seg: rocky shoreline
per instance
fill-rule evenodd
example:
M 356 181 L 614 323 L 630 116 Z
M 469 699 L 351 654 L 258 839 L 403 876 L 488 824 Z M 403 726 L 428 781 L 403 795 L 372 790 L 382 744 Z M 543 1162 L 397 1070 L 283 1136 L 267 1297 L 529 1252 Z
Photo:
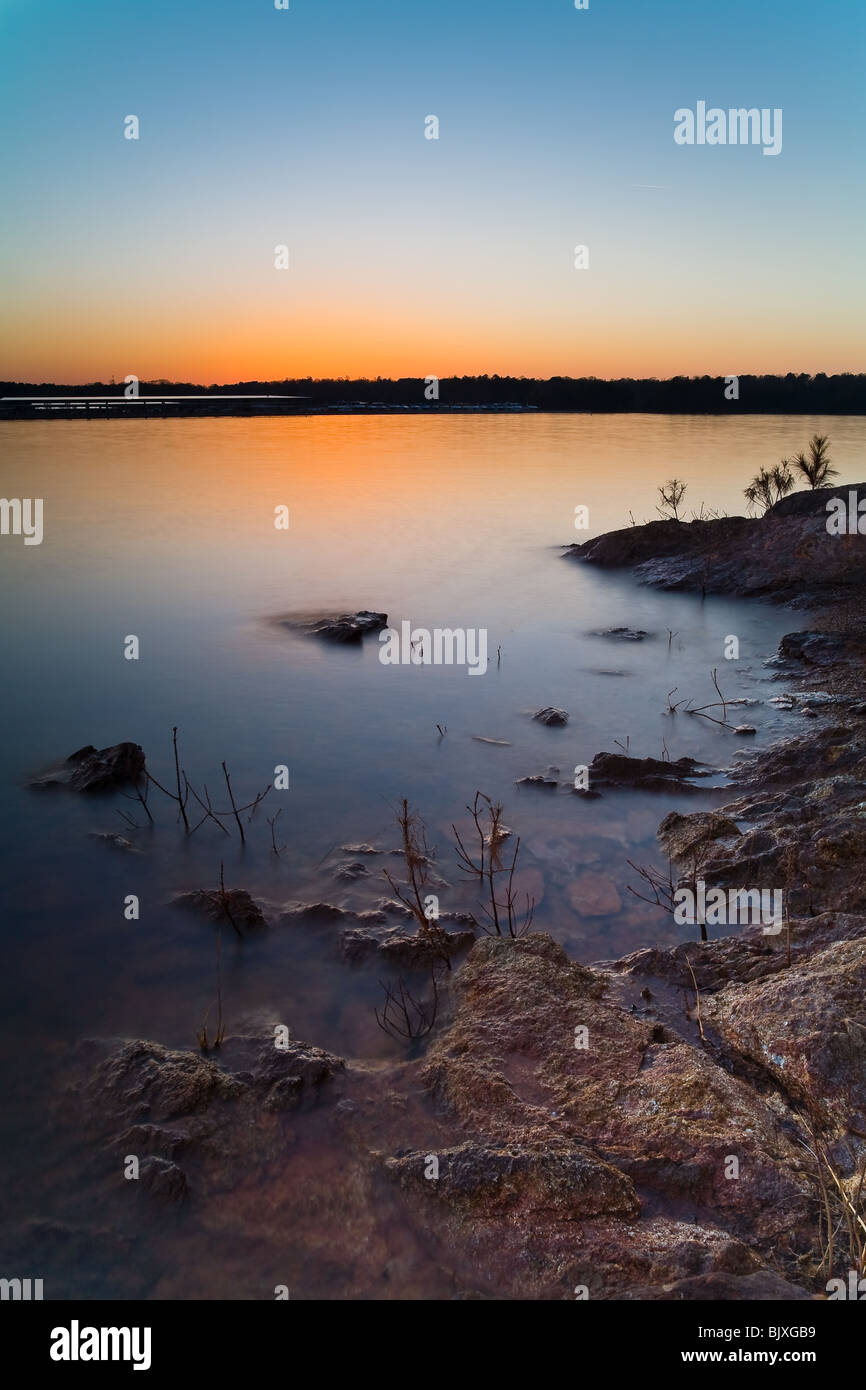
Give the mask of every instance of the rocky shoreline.
M 92 1151 L 92 1195 L 103 1207 L 118 1248 L 128 1249 L 130 1215 L 116 1189 L 120 1158 L 138 1157 L 143 1208 L 175 1213 L 160 1229 L 193 1242 L 216 1225 L 238 1230 L 257 1251 L 262 1291 L 238 1270 L 242 1297 L 270 1297 L 290 1266 L 302 1275 L 293 1297 L 345 1297 L 398 1298 L 805 1299 L 823 1296 L 831 1276 L 845 1278 L 857 1251 L 845 1238 L 845 1218 L 858 1209 L 866 1145 L 866 719 L 858 536 L 828 536 L 823 503 L 847 488 L 792 496 L 762 519 L 651 523 L 600 537 L 566 552 L 587 564 L 630 566 L 641 583 L 775 598 L 810 610 L 810 629 L 784 638 L 777 659 L 793 734 L 764 752 L 738 754 L 726 803 L 714 811 L 667 815 L 659 830 L 675 879 L 731 888 L 770 884 L 786 891 L 785 928 L 768 934 L 760 925 L 704 942 L 692 938 L 669 950 L 646 948 L 617 961 L 577 965 L 549 935 L 479 938 L 460 931 L 461 961 L 447 977 L 438 1021 L 425 1045 L 398 1062 L 340 1058 L 297 1039 L 274 1045 L 275 1020 L 259 1019 L 208 1056 L 140 1040 L 80 1044 L 62 1105 L 74 1114 Z M 397 950 L 371 921 L 348 921 L 346 954 Z M 186 1297 L 160 1269 L 159 1236 L 153 1248 L 152 1296 Z M 186 905 L 212 914 L 222 906 L 213 895 Z M 839 1228 L 828 1251 L 827 1222 Z

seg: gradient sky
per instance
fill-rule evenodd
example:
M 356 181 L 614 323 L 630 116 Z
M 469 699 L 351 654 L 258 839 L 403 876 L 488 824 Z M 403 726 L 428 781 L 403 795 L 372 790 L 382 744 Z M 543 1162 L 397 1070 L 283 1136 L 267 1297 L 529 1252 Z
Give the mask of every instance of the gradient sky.
M 864 73 L 866 8 L 861 0 L 597 0 L 580 13 L 569 0 L 293 0 L 285 13 L 268 0 L 79 0 L 66 4 L 0 0 L 0 241 L 3 271 L 0 378 L 75 382 L 135 375 L 205 382 L 291 376 L 475 373 L 635 375 L 864 370 Z M 756 147 L 678 147 L 673 140 L 675 109 L 708 105 L 783 108 L 783 151 L 773 159 Z M 572 268 L 576 243 L 590 246 L 590 270 Z M 273 269 L 277 243 L 290 246 L 291 270 Z M 141 118 L 139 142 L 122 137 L 127 114 Z M 439 117 L 440 140 L 424 139 L 424 117 Z

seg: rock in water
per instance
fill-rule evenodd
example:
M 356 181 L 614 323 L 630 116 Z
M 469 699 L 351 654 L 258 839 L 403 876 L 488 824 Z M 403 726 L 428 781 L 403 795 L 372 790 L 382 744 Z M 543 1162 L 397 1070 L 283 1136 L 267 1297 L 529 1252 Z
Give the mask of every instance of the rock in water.
M 195 912 L 214 922 L 229 921 L 239 927 L 263 927 L 267 924 L 261 909 L 246 890 L 238 889 L 200 889 L 176 895 L 173 901 L 176 905 Z
M 640 758 L 600 751 L 594 758 L 589 770 L 589 779 L 591 787 L 626 787 L 644 790 L 696 790 L 688 779 L 710 775 L 710 771 L 688 756 L 669 761 L 650 757 Z
M 362 610 L 352 615 L 342 615 L 330 618 L 323 618 L 306 626 L 306 630 L 309 635 L 338 643 L 359 643 L 366 634 L 379 631 L 387 627 L 388 615 L 368 610 Z
M 563 710 L 555 707 L 545 707 L 536 711 L 533 715 L 533 719 L 548 726 L 563 726 L 567 724 L 569 719 L 569 713 Z
M 130 742 L 124 742 L 99 750 L 89 744 L 72 754 L 64 761 L 30 782 L 31 787 L 41 789 L 64 787 L 74 791 L 87 793 L 107 791 L 139 781 L 145 769 L 145 756 L 140 745 Z

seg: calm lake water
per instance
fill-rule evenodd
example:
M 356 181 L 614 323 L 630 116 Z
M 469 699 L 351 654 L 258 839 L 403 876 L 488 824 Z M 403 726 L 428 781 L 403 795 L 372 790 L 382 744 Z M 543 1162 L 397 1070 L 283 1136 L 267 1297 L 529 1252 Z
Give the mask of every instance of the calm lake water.
M 654 862 L 656 824 L 684 799 L 613 793 L 589 802 L 569 794 L 574 767 L 619 742 L 636 755 L 691 754 L 723 769 L 741 743 L 703 720 L 664 716 L 668 690 L 706 704 L 716 666 L 726 695 L 764 700 L 781 689 L 762 662 L 799 618 L 767 604 L 651 592 L 622 574 L 593 571 L 561 557 L 562 545 L 655 515 L 655 485 L 675 475 L 688 481 L 687 506 L 742 512 L 742 488 L 758 468 L 803 447 L 813 432 L 828 433 L 842 480 L 859 478 L 866 426 L 862 419 L 526 415 L 497 417 L 28 422 L 0 424 L 0 493 L 44 499 L 44 543 L 0 538 L 6 739 L 0 749 L 0 829 L 4 851 L 0 1049 L 8 1067 L 7 1203 L 32 1217 L 63 1209 L 62 1196 L 46 1176 L 50 1094 L 69 1043 L 86 1036 L 150 1037 L 171 1046 L 195 1046 L 195 1030 L 213 996 L 214 929 L 169 903 L 180 890 L 216 886 L 222 859 L 228 886 L 247 889 L 271 910 L 312 898 L 363 908 L 387 893 L 381 859 L 369 858 L 369 878 L 348 886 L 334 875 L 345 844 L 395 847 L 394 808 L 406 796 L 423 819 L 440 864 L 442 910 L 473 902 L 456 871 L 451 830 L 477 789 L 504 803 L 506 823 L 520 835 L 524 883 L 537 899 L 535 922 L 585 962 L 680 938 L 682 930 L 629 895 L 627 859 Z M 263 1010 L 291 1025 L 293 1034 L 348 1056 L 386 1056 L 392 1048 L 371 1017 L 382 971 L 343 964 L 327 932 L 285 927 L 224 945 L 227 1026 Z M 28 791 L 28 777 L 85 744 L 141 743 L 156 777 L 168 784 L 174 724 L 189 777 L 223 804 L 220 762 L 226 759 L 238 797 L 248 801 L 286 763 L 291 790 L 271 793 L 249 828 L 245 850 L 207 824 L 186 840 L 168 803 L 153 793 L 154 829 L 126 831 L 116 809 L 136 814 L 131 802 Z M 423 627 L 486 628 L 490 666 L 476 678 L 460 667 L 384 666 L 374 637 L 357 650 L 324 645 L 273 623 L 274 617 L 363 609 Z M 762 703 L 742 716 L 758 726 L 759 747 L 791 727 L 791 718 Z M 515 779 L 558 766 L 560 790 L 517 789 Z M 590 634 L 620 624 L 652 633 L 644 643 L 613 642 Z M 567 728 L 543 728 L 529 716 L 545 704 L 570 711 Z M 91 836 L 104 831 L 127 833 L 139 852 L 125 855 Z M 267 817 L 279 809 L 280 858 L 273 855 Z M 140 921 L 124 920 L 124 897 L 140 896 Z M 574 531 L 575 507 L 589 507 L 590 531 Z M 728 634 L 739 637 L 740 661 L 723 660 Z M 140 660 L 124 660 L 124 638 L 139 637 Z M 289 507 L 289 530 L 274 529 L 274 510 Z M 710 791 L 688 801 L 696 810 L 714 802 Z

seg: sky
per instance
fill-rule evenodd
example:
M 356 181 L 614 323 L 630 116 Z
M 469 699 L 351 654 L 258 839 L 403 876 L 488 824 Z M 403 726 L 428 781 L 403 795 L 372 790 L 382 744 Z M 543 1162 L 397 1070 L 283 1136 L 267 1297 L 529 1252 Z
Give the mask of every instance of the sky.
M 590 0 L 586 11 L 565 0 L 296 0 L 280 11 L 271 0 L 80 0 L 67 4 L 0 0 L 0 379 L 73 383 L 126 377 L 214 382 L 292 377 L 473 374 L 646 376 L 866 370 L 863 256 L 866 7 L 861 0 Z M 674 112 L 714 106 L 782 109 L 782 150 L 774 157 L 754 145 L 677 145 Z M 139 140 L 124 138 L 128 115 L 139 117 Z M 289 269 L 275 268 L 275 247 L 287 246 Z M 575 268 L 577 245 L 588 247 L 588 268 Z M 429 115 L 438 119 L 438 139 L 424 138 Z

